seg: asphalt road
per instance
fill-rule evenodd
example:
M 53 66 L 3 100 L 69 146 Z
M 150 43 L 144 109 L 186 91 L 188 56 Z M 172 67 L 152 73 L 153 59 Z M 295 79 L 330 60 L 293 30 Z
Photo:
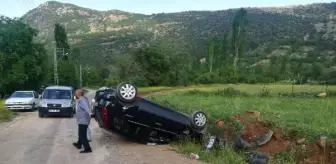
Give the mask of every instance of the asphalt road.
M 24 112 L 11 122 L 0 124 L 0 164 L 85 164 L 146 164 L 196 164 L 201 162 L 192 160 L 178 154 L 167 145 L 148 146 L 131 142 L 124 138 L 118 135 L 109 133 L 101 130 L 93 118 L 91 122 L 92 134 L 93 141 L 90 143 L 93 150 L 93 153 L 84 154 L 80 154 L 78 150 L 71 144 L 77 140 L 77 126 L 74 118 L 39 118 L 36 112 Z M 93 95 L 93 91 L 89 91 L 86 96 L 91 100 Z

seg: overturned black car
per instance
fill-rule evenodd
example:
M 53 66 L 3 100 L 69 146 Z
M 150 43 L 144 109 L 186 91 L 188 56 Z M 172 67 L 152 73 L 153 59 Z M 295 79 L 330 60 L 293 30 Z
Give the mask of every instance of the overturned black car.
M 121 83 L 115 88 L 110 88 L 104 87 L 96 91 L 96 94 L 93 100 L 93 109 L 92 113 L 101 128 L 114 132 L 116 132 L 130 136 L 134 136 L 142 142 L 157 141 L 169 141 L 180 137 L 187 136 L 197 139 L 201 139 L 206 130 L 207 117 L 205 113 L 201 111 L 196 111 L 190 115 L 190 116 L 169 108 L 140 97 L 137 94 L 137 88 L 133 85 L 129 83 Z

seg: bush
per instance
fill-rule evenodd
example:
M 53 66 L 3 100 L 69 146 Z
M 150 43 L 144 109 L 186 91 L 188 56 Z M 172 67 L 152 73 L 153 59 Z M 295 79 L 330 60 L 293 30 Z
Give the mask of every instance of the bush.
M 104 79 L 104 85 L 109 86 L 117 86 L 120 82 L 120 80 L 116 77 L 111 77 Z
M 212 91 L 213 92 L 205 91 L 200 91 L 196 89 L 189 91 L 185 94 L 195 95 L 210 96 L 212 96 L 211 95 L 227 97 L 245 97 L 249 96 L 249 94 L 245 92 L 241 92 L 241 91 L 232 87 L 230 87 L 222 90 Z
M 3 105 L 4 103 L 1 99 L 0 101 L 0 122 L 3 122 L 11 120 L 13 116 L 13 113 L 5 108 Z
M 257 94 L 259 97 L 267 97 L 271 96 L 271 95 L 268 89 L 266 89 L 268 88 L 264 86 L 262 90 Z
M 133 84 L 134 82 L 134 85 L 141 87 L 147 87 L 148 86 L 148 82 L 147 81 L 144 77 L 140 76 L 138 76 L 134 77 L 131 81 Z
M 233 97 L 245 97 L 249 96 L 249 94 L 245 92 L 243 92 L 238 89 L 232 88 L 234 87 L 230 87 L 228 88 L 227 88 L 223 90 L 219 90 L 214 93 L 217 96 Z
M 197 78 L 197 82 L 201 84 L 210 84 L 215 83 L 220 81 L 220 78 L 219 78 L 217 73 L 215 72 L 209 72 L 201 75 Z

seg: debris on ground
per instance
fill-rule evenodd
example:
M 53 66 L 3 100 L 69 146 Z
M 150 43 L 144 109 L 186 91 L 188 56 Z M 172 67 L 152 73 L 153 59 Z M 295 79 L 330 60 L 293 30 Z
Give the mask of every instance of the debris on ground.
M 269 158 L 266 154 L 259 152 L 250 152 L 249 155 L 248 160 L 249 164 L 267 164 L 269 160 Z
M 148 146 L 155 146 L 157 144 L 155 143 L 147 143 Z
M 261 146 L 265 144 L 270 141 L 270 140 L 273 135 L 273 131 L 271 130 L 269 130 L 267 134 L 263 136 L 262 136 L 256 140 L 256 144 L 259 146 Z
M 192 159 L 194 159 L 198 160 L 199 159 L 199 155 L 194 153 L 190 153 L 189 157 Z
M 326 145 L 326 138 L 328 137 L 322 136 L 316 141 L 316 143 L 320 148 L 324 149 Z
M 324 92 L 319 94 L 316 96 L 323 98 L 327 96 L 327 93 Z
M 223 128 L 224 126 L 224 121 L 220 120 L 215 123 L 215 124 L 217 128 Z
M 206 144 L 205 146 L 204 144 L 204 152 L 209 152 L 212 147 L 213 147 L 217 137 L 215 136 L 211 136 Z
M 224 133 L 223 134 L 211 136 L 209 140 L 205 143 L 203 152 L 208 152 L 212 149 L 224 148 L 228 142 L 228 140 L 232 140 L 234 150 L 248 150 L 249 155 L 247 160 L 249 164 L 267 164 L 269 161 L 271 156 L 281 152 L 287 152 L 292 150 L 296 150 L 298 163 L 303 164 L 319 164 L 321 163 L 336 164 L 336 138 L 328 142 L 326 136 L 322 136 L 317 139 L 315 143 L 309 144 L 307 143 L 307 139 L 303 137 L 297 138 L 290 138 L 285 136 L 283 130 L 272 126 L 273 125 L 260 120 L 260 112 L 249 110 L 244 113 L 236 115 L 232 117 L 239 122 L 239 126 L 235 126 L 237 125 L 235 121 L 224 121 L 220 120 L 216 121 L 215 126 Z M 189 154 L 193 159 L 197 159 L 200 157 L 196 154 Z
M 297 144 L 302 144 L 307 140 L 304 138 L 298 138 L 296 141 Z
M 234 144 L 234 148 L 235 150 L 242 149 L 251 149 L 256 147 L 257 146 L 252 144 L 248 142 L 247 142 L 244 140 L 239 136 L 238 136 Z

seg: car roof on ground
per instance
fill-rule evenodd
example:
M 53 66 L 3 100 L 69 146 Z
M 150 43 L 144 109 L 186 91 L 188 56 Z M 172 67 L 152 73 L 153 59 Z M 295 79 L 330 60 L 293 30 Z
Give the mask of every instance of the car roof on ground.
M 68 90 L 72 90 L 73 88 L 74 87 L 64 86 L 49 86 L 44 89 L 57 89 Z

